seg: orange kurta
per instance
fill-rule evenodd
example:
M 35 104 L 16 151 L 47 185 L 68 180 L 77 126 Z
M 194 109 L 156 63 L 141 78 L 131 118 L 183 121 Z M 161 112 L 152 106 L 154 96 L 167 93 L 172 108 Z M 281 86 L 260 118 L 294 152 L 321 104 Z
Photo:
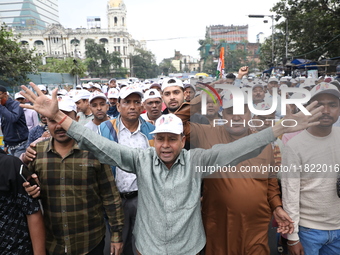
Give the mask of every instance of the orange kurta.
M 240 173 L 232 174 L 228 173 L 218 174 L 217 173 L 212 175 L 204 180 L 204 186 L 202 208 L 202 214 L 207 240 L 205 255 L 264 255 L 269 254 L 268 239 L 268 226 L 272 215 L 272 211 L 278 206 L 282 206 L 279 188 L 277 180 L 274 174 L 263 173 L 265 174 Z M 210 148 L 215 144 L 232 142 L 233 140 L 226 130 L 224 126 L 212 127 L 208 125 L 200 125 L 187 122 L 190 115 L 188 108 L 183 106 L 176 114 L 184 120 L 184 132 L 187 138 L 189 138 L 192 145 L 198 148 Z M 258 157 L 244 161 L 236 166 L 238 171 L 241 166 L 246 166 L 275 165 L 272 145 L 268 145 Z M 248 134 L 251 134 L 250 129 Z

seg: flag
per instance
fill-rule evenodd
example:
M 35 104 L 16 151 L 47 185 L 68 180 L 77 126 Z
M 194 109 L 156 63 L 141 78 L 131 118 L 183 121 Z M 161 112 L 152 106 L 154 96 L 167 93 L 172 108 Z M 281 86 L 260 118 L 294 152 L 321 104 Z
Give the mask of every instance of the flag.
M 216 76 L 216 80 L 217 80 L 223 77 L 224 73 L 224 67 L 225 69 L 224 60 L 224 47 L 221 47 L 220 52 L 220 56 L 218 62 Z

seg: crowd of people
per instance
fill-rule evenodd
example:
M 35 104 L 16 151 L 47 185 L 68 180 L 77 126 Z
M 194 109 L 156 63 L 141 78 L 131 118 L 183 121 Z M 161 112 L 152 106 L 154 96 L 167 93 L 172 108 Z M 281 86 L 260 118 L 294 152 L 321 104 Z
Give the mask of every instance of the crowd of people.
M 165 78 L 154 81 L 148 80 L 126 83 L 112 78 L 107 84 L 88 83 L 77 86 L 75 90 L 48 90 L 46 86 L 31 84 L 33 91 L 22 85 L 23 91 L 15 94 L 14 99 L 9 96 L 5 87 L 0 86 L 0 113 L 5 149 L 0 151 L 1 172 L 0 203 L 1 208 L 0 229 L 0 254 L 117 254 L 132 255 L 159 254 L 254 255 L 277 254 L 312 255 L 317 254 L 340 255 L 340 217 L 336 215 L 340 207 L 340 185 L 338 179 L 340 168 L 338 157 L 340 114 L 340 82 L 334 77 L 253 77 L 248 75 L 248 67 L 241 67 L 237 75 L 227 74 L 222 79 L 211 82 Z M 234 114 L 236 99 L 229 86 L 237 87 L 243 94 L 244 114 Z M 20 167 L 29 169 L 34 184 L 23 180 L 19 173 Z M 268 237 L 276 240 L 278 250 L 270 251 Z M 279 234 L 267 237 L 270 226 L 276 226 Z M 304 103 L 292 104 L 284 111 L 286 98 Z M 304 114 L 302 107 L 311 112 L 311 116 Z

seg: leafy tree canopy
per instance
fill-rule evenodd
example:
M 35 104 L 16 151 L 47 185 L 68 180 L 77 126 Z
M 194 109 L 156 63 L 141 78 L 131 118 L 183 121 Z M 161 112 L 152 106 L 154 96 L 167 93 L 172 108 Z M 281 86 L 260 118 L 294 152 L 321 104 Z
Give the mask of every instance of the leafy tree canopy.
M 21 45 L 18 41 L 20 37 L 15 37 L 4 23 L 0 28 L 0 81 L 3 81 L 11 86 L 18 85 L 27 81 L 27 74 L 36 72 L 38 63 L 42 59 L 34 55 L 34 50 L 28 50 Z
M 313 60 L 318 60 L 322 54 L 328 57 L 335 57 L 340 56 L 340 23 L 338 22 L 340 18 L 340 4 L 338 0 L 282 0 L 275 4 L 271 11 L 276 12 L 275 19 L 277 23 L 275 27 L 276 31 L 274 41 L 276 49 L 275 54 L 277 60 L 284 59 L 285 53 L 285 41 L 287 38 L 288 44 L 288 59 L 299 58 L 305 58 Z
M 77 75 L 81 77 L 85 76 L 85 72 L 87 71 L 87 66 L 85 62 L 80 59 L 68 58 L 65 59 L 47 58 L 46 63 L 46 65 L 41 65 L 38 67 L 38 71 L 41 72 L 65 73 L 68 73 L 72 75 Z
M 98 44 L 92 39 L 87 39 L 85 46 L 86 51 L 85 52 L 87 58 L 86 63 L 87 64 L 89 73 L 93 76 L 98 77 L 109 77 L 117 71 L 120 73 L 125 69 L 121 69 L 122 61 L 120 57 L 120 52 L 115 52 L 109 53 L 102 44 Z
M 131 55 L 131 75 L 142 79 L 158 77 L 157 76 L 159 73 L 159 69 L 157 63 L 156 65 L 155 57 L 152 53 L 152 52 L 141 49 L 135 49 L 136 53 L 135 55 Z

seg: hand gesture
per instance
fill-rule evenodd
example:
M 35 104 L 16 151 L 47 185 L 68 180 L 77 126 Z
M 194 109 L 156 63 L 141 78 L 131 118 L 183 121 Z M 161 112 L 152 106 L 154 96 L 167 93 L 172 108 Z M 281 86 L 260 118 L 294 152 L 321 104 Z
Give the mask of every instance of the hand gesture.
M 243 77 L 243 76 L 248 75 L 249 70 L 248 66 L 243 66 L 239 69 L 237 78 L 240 79 L 244 78 Z
M 313 101 L 311 104 L 306 107 L 306 109 L 312 114 L 310 115 L 306 115 L 301 111 L 295 114 L 292 114 L 290 110 L 287 110 L 287 114 L 280 123 L 274 126 L 273 128 L 274 136 L 278 137 L 279 136 L 285 133 L 289 133 L 294 132 L 305 129 L 309 127 L 318 125 L 321 123 L 318 120 L 322 114 L 321 112 L 323 108 L 323 106 L 318 106 L 320 107 L 315 108 L 318 103 L 317 101 Z
M 29 82 L 32 87 L 37 93 L 37 95 L 36 95 L 29 89 L 26 86 L 22 85 L 21 88 L 26 92 L 20 92 L 24 97 L 30 101 L 33 105 L 23 104 L 20 105 L 21 107 L 35 110 L 37 112 L 51 119 L 54 119 L 59 110 L 58 108 L 57 93 L 57 87 L 52 93 L 52 99 L 42 93 L 42 92 L 33 82 Z

